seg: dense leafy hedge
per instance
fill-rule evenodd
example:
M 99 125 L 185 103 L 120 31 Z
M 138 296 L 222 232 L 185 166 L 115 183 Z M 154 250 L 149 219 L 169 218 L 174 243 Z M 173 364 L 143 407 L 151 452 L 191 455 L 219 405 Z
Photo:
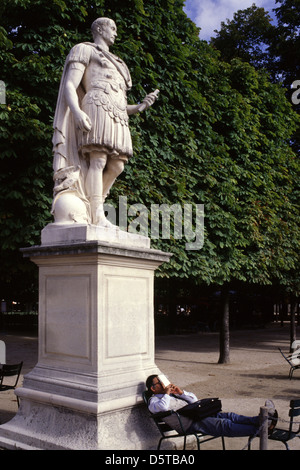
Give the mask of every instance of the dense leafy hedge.
M 221 60 L 217 51 L 199 38 L 197 27 L 184 15 L 182 0 L 53 0 L 2 0 L 1 5 L 0 42 L 1 78 L 6 86 L 6 105 L 0 106 L 0 184 L 1 296 L 21 295 L 30 297 L 36 285 L 31 264 L 22 260 L 18 248 L 40 243 L 40 231 L 51 219 L 50 211 L 52 195 L 52 122 L 63 64 L 68 51 L 74 44 L 91 39 L 90 24 L 100 15 L 115 19 L 118 29 L 118 38 L 112 51 L 124 59 L 132 73 L 133 87 L 128 100 L 133 103 L 140 101 L 146 92 L 159 88 L 159 99 L 151 109 L 130 119 L 135 151 L 134 156 L 113 188 L 109 200 L 117 205 L 119 195 L 127 195 L 129 205 L 141 202 L 149 208 L 152 204 L 205 204 L 205 237 L 203 249 L 196 251 L 186 251 L 186 239 L 154 240 L 152 245 L 173 253 L 172 261 L 158 272 L 158 277 L 187 278 L 194 282 L 208 284 L 229 282 L 233 280 L 264 284 L 280 281 L 286 284 L 294 281 L 298 259 L 299 211 L 293 195 L 299 174 L 299 164 L 289 145 L 289 140 L 299 121 L 282 89 L 246 62 L 235 59 L 229 64 Z

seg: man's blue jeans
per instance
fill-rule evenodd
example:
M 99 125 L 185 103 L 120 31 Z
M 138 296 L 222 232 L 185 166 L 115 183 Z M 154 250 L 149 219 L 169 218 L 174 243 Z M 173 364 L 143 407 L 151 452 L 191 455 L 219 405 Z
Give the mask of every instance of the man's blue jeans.
M 195 421 L 188 430 L 190 432 L 201 432 L 213 436 L 237 437 L 252 436 L 257 432 L 259 425 L 259 416 L 251 417 L 240 415 L 230 412 L 228 413 L 220 412 L 214 417 L 209 417 L 197 422 Z

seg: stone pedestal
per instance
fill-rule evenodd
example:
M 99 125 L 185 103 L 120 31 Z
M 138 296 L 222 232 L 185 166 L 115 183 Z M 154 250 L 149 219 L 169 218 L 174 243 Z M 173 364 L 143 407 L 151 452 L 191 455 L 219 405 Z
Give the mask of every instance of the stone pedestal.
M 0 426 L 0 447 L 26 449 L 152 449 L 157 441 L 157 431 L 150 427 L 147 412 L 142 404 L 141 395 L 148 375 L 159 372 L 154 359 L 153 285 L 155 268 L 168 260 L 171 255 L 149 248 L 149 240 L 129 234 L 115 237 L 114 242 L 92 240 L 96 231 L 84 226 L 78 227 L 73 226 L 73 240 L 65 241 L 63 232 L 70 234 L 68 228 L 48 226 L 42 236 L 42 246 L 23 249 L 23 254 L 31 259 L 39 268 L 39 348 L 38 363 L 30 373 L 25 376 L 23 386 L 16 390 L 21 402 L 18 413 L 10 422 Z

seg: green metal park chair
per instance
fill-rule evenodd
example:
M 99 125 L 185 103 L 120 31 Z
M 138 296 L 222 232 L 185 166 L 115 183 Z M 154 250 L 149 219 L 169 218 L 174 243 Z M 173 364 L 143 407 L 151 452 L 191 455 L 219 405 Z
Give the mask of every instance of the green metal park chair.
M 149 411 L 150 416 L 153 420 L 157 427 L 161 435 L 158 445 L 157 450 L 160 450 L 161 445 L 164 440 L 169 439 L 184 438 L 183 449 L 186 449 L 186 442 L 188 436 L 194 436 L 197 442 L 197 447 L 200 451 L 200 444 L 207 442 L 214 439 L 218 439 L 220 437 L 210 436 L 206 435 L 202 433 L 189 433 L 185 430 L 181 419 L 179 414 L 175 411 L 170 411 L 158 413 L 153 414 Z M 179 432 L 172 428 L 164 419 L 171 414 L 177 418 L 181 432 Z M 151 396 L 147 390 L 143 394 L 143 399 L 148 409 L 148 402 Z M 221 436 L 222 442 L 222 447 L 225 451 L 225 441 L 223 436 Z
M 300 399 L 295 399 L 290 401 L 289 417 L 290 417 L 288 429 L 275 428 L 272 433 L 269 437 L 270 440 L 282 442 L 285 446 L 286 450 L 290 450 L 289 447 L 288 442 L 295 438 L 300 438 L 300 421 L 299 423 L 300 415 Z M 296 417 L 296 422 L 294 421 Z
M 23 364 L 23 362 L 19 362 L 21 363 L 10 365 L 6 364 L 2 364 L 0 368 L 0 392 L 10 390 L 14 390 L 17 386 Z M 7 384 L 6 382 L 4 385 L 4 379 L 7 377 L 13 377 L 15 376 L 16 378 L 13 383 Z M 17 401 L 19 407 L 19 399 L 17 395 Z

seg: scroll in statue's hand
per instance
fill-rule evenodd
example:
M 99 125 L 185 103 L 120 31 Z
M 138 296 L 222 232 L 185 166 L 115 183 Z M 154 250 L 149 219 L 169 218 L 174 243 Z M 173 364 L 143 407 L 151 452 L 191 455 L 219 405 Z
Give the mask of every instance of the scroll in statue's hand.
M 147 109 L 154 104 L 155 100 L 156 100 L 159 93 L 159 91 L 158 89 L 153 92 L 147 95 L 146 96 L 143 100 L 143 101 L 139 107 L 139 112 L 141 112 Z

